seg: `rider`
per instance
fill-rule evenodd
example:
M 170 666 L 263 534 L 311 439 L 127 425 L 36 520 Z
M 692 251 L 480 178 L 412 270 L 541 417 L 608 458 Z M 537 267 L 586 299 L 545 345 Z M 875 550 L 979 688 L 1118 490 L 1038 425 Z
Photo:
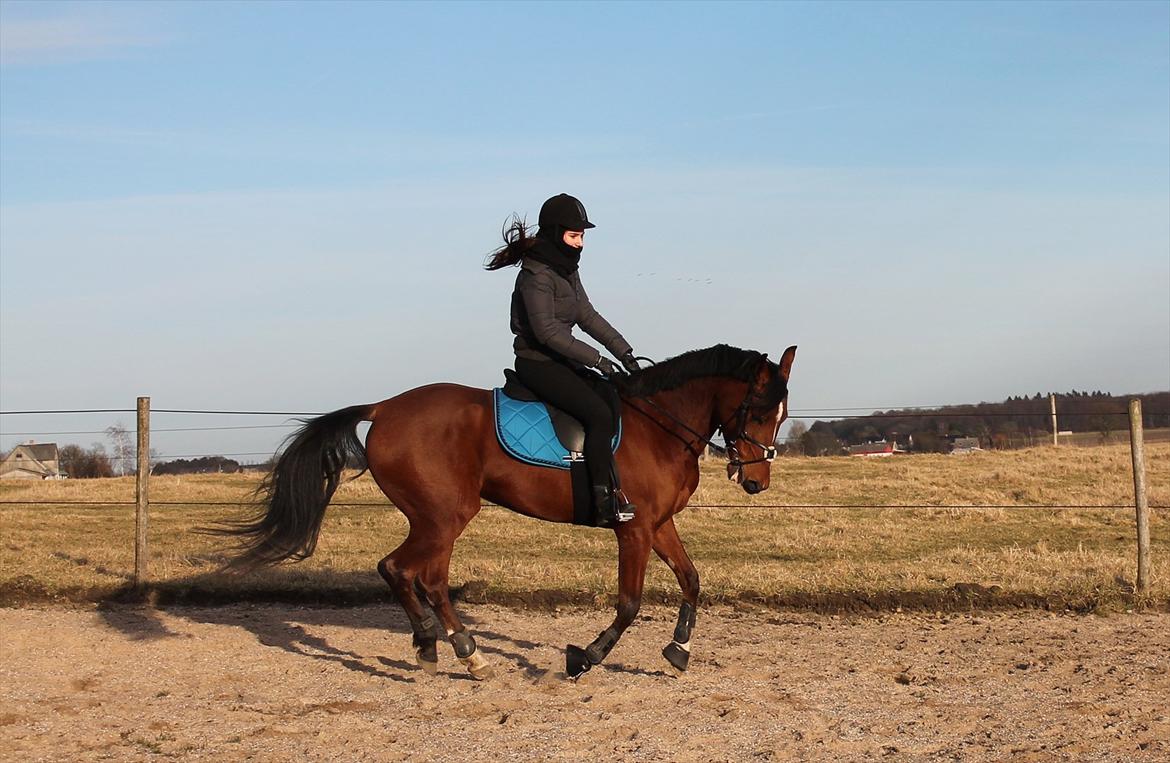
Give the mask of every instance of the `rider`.
M 490 255 L 486 268 L 493 271 L 510 265 L 520 265 L 511 302 L 511 329 L 514 334 L 515 370 L 522 383 L 541 399 L 579 419 L 585 428 L 584 455 L 592 489 L 595 513 L 604 526 L 631 519 L 635 508 L 615 488 L 617 475 L 612 452 L 614 425 L 611 408 L 586 380 L 592 367 L 609 376 L 620 372 L 617 366 L 593 347 L 572 336 L 574 324 L 603 345 L 632 373 L 640 368 L 630 345 L 593 307 L 583 287 L 578 270 L 585 230 L 593 227 L 580 200 L 564 193 L 546 199 L 540 210 L 538 232 L 532 237 L 523 221 L 515 216 L 504 234 L 505 244 Z

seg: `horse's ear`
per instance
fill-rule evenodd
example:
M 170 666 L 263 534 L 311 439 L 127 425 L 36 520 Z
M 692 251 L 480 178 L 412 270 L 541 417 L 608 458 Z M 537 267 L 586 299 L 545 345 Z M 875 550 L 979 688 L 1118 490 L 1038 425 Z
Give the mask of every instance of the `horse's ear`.
M 781 377 L 787 382 L 789 378 L 791 369 L 795 357 L 797 346 L 790 346 L 785 350 L 779 363 L 779 372 Z

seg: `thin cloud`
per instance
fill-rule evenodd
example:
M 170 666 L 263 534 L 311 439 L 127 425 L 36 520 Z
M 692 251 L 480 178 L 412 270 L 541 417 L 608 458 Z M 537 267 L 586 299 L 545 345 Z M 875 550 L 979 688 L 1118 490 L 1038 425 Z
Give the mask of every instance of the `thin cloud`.
M 129 49 L 159 45 L 165 41 L 159 34 L 142 29 L 141 25 L 111 16 L 99 16 L 83 8 L 51 17 L 6 19 L 0 25 L 0 65 L 42 65 L 75 62 L 113 57 Z

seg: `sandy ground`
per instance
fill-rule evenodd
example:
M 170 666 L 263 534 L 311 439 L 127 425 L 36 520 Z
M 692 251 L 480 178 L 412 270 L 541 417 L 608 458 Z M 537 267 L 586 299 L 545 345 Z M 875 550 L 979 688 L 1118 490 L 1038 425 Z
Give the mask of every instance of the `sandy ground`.
M 432 678 L 414 666 L 404 620 L 392 606 L 338 609 L 259 605 L 206 608 L 0 609 L 0 757 L 4 760 L 545 760 L 1010 760 L 1170 760 L 1170 615 L 1060 616 L 1043 613 L 845 617 L 770 612 L 700 611 L 691 669 L 677 677 L 660 655 L 673 627 L 674 610 L 645 610 L 606 663 L 577 682 L 565 680 L 562 649 L 567 642 L 585 644 L 610 619 L 608 610 L 548 614 L 466 605 L 463 614 L 498 673 L 488 682 L 474 682 L 442 643 L 440 673 Z

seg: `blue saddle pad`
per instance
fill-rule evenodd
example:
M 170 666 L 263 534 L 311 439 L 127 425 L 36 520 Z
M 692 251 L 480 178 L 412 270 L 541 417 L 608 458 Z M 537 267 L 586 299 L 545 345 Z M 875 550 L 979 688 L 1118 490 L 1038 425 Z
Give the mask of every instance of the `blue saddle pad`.
M 505 451 L 517 459 L 533 465 L 569 469 L 571 460 L 570 453 L 559 441 L 546 408 L 542 402 L 517 400 L 506 395 L 501 388 L 493 388 L 493 394 L 495 426 L 497 438 Z M 621 437 L 620 421 L 613 442 L 613 451 L 617 450 Z

